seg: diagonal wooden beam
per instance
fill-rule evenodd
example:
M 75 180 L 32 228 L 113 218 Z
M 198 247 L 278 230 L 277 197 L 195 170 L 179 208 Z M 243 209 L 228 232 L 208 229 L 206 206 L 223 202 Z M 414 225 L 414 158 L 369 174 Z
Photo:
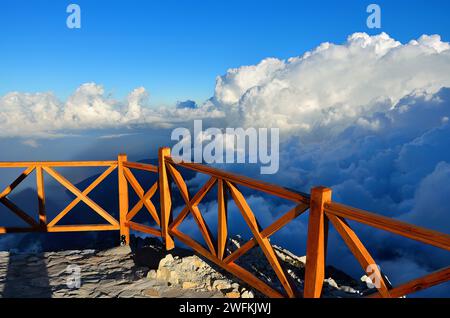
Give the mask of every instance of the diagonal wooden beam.
M 262 238 L 267 238 L 269 237 L 278 231 L 291 221 L 296 218 L 307 210 L 308 210 L 309 206 L 304 204 L 298 204 L 293 208 L 282 216 L 269 226 L 264 229 L 261 233 Z M 248 241 L 235 251 L 223 260 L 226 263 L 233 262 L 257 245 L 256 239 L 254 237 Z
M 158 212 L 156 212 L 156 208 L 150 200 L 155 193 L 158 188 L 158 181 L 145 193 L 139 182 L 129 168 L 124 167 L 123 170 L 126 179 L 127 179 L 131 186 L 138 196 L 140 200 L 138 204 L 142 203 L 158 225 L 161 224 L 159 219 Z M 132 212 L 135 214 L 133 216 L 137 214 L 142 207 L 142 206 L 137 210 Z M 127 217 L 127 221 L 132 220 Z
M 289 279 L 286 273 L 282 267 L 275 252 L 268 239 L 263 237 L 260 232 L 255 216 L 242 194 L 232 183 L 226 181 L 226 183 L 231 192 L 232 197 L 242 214 L 245 220 L 258 244 L 261 248 L 266 257 L 274 271 L 284 288 L 288 296 L 292 298 L 295 297 L 295 293 L 294 288 Z
M 85 197 L 86 196 L 95 188 L 108 176 L 116 169 L 117 165 L 112 165 L 87 187 L 82 193 Z M 50 227 L 54 226 L 66 215 L 81 201 L 81 197 L 76 197 L 70 204 L 55 217 L 52 220 L 48 225 L 48 227 Z
M 159 227 L 160 223 L 160 220 L 158 214 L 154 205 L 150 200 L 156 192 L 158 188 L 158 182 L 155 182 L 152 186 L 148 191 L 148 192 L 144 194 L 136 204 L 129 212 L 126 217 L 127 221 L 131 221 L 134 217 L 142 208 L 145 205 L 148 211 L 158 225 Z
M 194 205 L 199 204 L 204 197 L 214 185 L 217 180 L 215 178 L 211 177 L 194 196 L 189 202 L 189 205 L 186 205 L 186 206 L 178 215 L 175 219 L 170 225 L 170 228 L 176 228 L 182 222 L 189 212 L 190 211 L 190 207 Z
M 358 237 L 345 220 L 341 218 L 331 214 L 326 214 L 333 225 L 362 267 L 367 274 L 371 276 L 376 276 L 376 283 L 375 285 L 382 297 L 386 297 L 387 298 L 391 297 L 388 287 L 387 287 L 382 274 L 372 257 Z
M 102 208 L 88 197 L 82 193 L 82 192 L 63 176 L 50 167 L 46 166 L 43 166 L 43 169 L 56 180 L 67 189 L 79 198 L 95 211 L 95 212 L 101 216 L 112 225 L 119 225 L 119 222 Z
M 13 212 L 15 214 L 28 224 L 33 227 L 37 227 L 40 225 L 34 219 L 16 205 L 5 197 L 4 197 L 0 199 L 0 202 Z
M 216 255 L 215 246 L 212 240 L 211 232 L 202 215 L 200 211 L 197 206 L 200 201 L 207 193 L 211 189 L 212 185 L 216 182 L 216 178 L 211 178 L 207 183 L 208 187 L 202 187 L 199 192 L 193 199 L 191 205 L 191 201 L 189 198 L 189 194 L 187 186 L 184 180 L 181 175 L 172 165 L 168 164 L 167 166 L 169 171 L 178 187 L 185 202 L 186 206 L 193 216 L 195 221 L 199 227 L 201 233 L 209 249 L 213 255 Z M 182 214 L 182 219 L 187 215 L 187 211 L 183 209 Z
M 182 176 L 179 171 L 170 164 L 168 164 L 167 167 L 176 184 L 180 191 L 181 195 L 184 200 L 184 201 L 188 202 L 190 201 L 189 196 L 189 192 L 186 184 Z
M 4 198 L 10 194 L 28 175 L 32 173 L 35 168 L 35 166 L 31 166 L 24 170 L 18 178 L 17 178 L 8 186 L 0 193 L 0 199 Z
M 445 268 L 435 271 L 422 277 L 408 282 L 401 285 L 390 290 L 390 296 L 394 298 L 400 297 L 423 290 L 442 283 L 446 282 L 450 280 L 450 266 Z M 370 295 L 369 298 L 380 298 L 380 293 L 375 293 L 374 295 Z

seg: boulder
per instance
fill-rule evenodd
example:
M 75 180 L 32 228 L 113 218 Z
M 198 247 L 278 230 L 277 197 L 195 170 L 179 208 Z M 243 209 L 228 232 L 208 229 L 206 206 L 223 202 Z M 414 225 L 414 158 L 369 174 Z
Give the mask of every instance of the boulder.
M 198 283 L 189 281 L 187 281 L 182 283 L 182 288 L 185 289 L 190 289 L 194 288 L 198 286 Z
M 240 298 L 241 296 L 239 292 L 233 291 L 231 292 L 227 292 L 225 295 L 226 298 Z

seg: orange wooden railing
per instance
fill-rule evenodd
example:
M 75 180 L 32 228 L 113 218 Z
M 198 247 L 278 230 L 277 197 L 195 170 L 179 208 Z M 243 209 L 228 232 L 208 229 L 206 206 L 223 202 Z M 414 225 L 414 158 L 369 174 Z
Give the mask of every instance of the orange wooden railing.
M 87 196 L 95 188 L 109 175 L 117 168 L 117 161 L 81 161 L 77 162 L 0 162 L 0 168 L 26 168 L 15 180 L 0 193 L 0 202 L 21 219 L 27 223 L 29 227 L 0 227 L 0 233 L 21 232 L 53 232 L 86 231 L 119 230 L 120 225 L 118 221 L 95 202 Z M 39 221 L 36 220 L 8 199 L 8 195 L 24 180 L 31 174 L 36 169 L 36 185 L 38 200 L 38 205 Z M 44 172 L 53 178 L 68 190 L 73 193 L 76 197 L 71 203 L 54 217 L 50 222 L 47 220 L 44 179 Z M 53 168 L 57 167 L 107 167 L 107 169 L 90 185 L 83 191 L 81 191 L 63 176 Z M 58 222 L 74 208 L 81 200 L 95 212 L 108 222 L 108 224 L 68 225 L 58 225 Z
M 391 287 L 377 266 L 375 261 L 346 221 L 348 219 L 450 251 L 450 236 L 379 215 L 360 210 L 333 202 L 331 189 L 323 187 L 313 187 L 310 195 L 195 163 L 179 162 L 171 157 L 169 148 L 160 148 L 158 166 L 148 164 L 129 162 L 126 155 L 120 155 L 116 161 L 68 162 L 0 162 L 0 168 L 25 168 L 21 175 L 0 194 L 0 202 L 30 225 L 26 228 L 12 228 L 0 227 L 0 233 L 35 231 L 60 232 L 69 231 L 120 230 L 120 236 L 124 244 L 129 243 L 129 235 L 130 229 L 161 237 L 167 250 L 174 249 L 176 239 L 191 247 L 199 254 L 232 274 L 269 297 L 292 297 L 301 296 L 311 298 L 321 297 L 325 274 L 325 263 L 329 222 L 333 225 L 363 268 L 376 283 L 378 293 L 369 297 L 400 297 L 450 280 L 450 266 L 396 287 Z M 278 258 L 270 241 L 270 237 L 309 209 L 309 213 L 304 290 L 298 291 Z M 295 204 L 294 208 L 286 212 L 272 224 L 263 229 L 259 225 L 257 218 L 241 192 L 240 187 L 248 188 L 291 201 Z M 256 246 L 260 247 L 281 284 L 283 291 L 270 286 L 236 263 L 240 257 Z M 50 175 L 75 195 L 75 199 L 51 221 L 47 221 L 45 207 L 44 172 Z M 117 220 L 89 198 L 88 194 L 117 168 L 118 172 L 119 208 L 119 216 Z M 33 170 L 36 170 L 39 223 L 10 201 L 7 197 Z M 227 253 L 226 246 L 228 234 L 227 211 L 228 196 L 235 202 L 253 236 L 250 240 L 231 253 Z M 109 168 L 82 192 L 60 174 L 52 168 L 57 167 L 79 167 L 82 166 L 104 166 Z M 82 200 L 93 210 L 105 219 L 109 224 L 69 225 L 58 225 L 59 220 L 72 210 Z M 218 217 L 217 232 L 214 236 L 205 221 L 199 207 L 200 201 L 215 187 L 217 187 Z M 191 196 L 187 185 L 180 172 L 180 168 L 208 175 L 209 179 L 195 195 Z M 180 231 L 179 227 L 189 214 L 192 215 L 206 244 L 205 246 L 186 234 Z M 146 192 L 133 173 L 133 169 L 157 174 L 157 180 Z M 172 183 L 178 188 L 185 206 L 173 220 L 172 207 Z M 138 223 L 133 219 L 143 207 L 149 212 L 149 220 L 155 223 L 157 228 Z M 129 185 L 140 199 L 130 210 L 129 204 Z M 160 207 L 155 207 L 151 200 L 159 191 Z

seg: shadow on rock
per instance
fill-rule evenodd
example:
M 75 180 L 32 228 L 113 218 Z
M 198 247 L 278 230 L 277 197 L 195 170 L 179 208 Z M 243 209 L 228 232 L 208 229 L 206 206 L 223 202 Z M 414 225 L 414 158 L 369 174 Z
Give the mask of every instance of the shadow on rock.
M 176 247 L 172 250 L 166 251 L 164 246 L 162 242 L 158 239 L 154 238 L 147 238 L 143 239 L 138 237 L 131 236 L 130 247 L 132 251 L 135 264 L 139 267 L 147 267 L 151 270 L 152 269 L 157 269 L 161 259 L 162 259 L 167 255 L 172 253 L 172 256 L 178 256 L 181 258 L 194 255 L 194 252 L 190 250 Z
M 8 298 L 52 298 L 52 291 L 50 286 L 46 261 L 43 253 L 25 254 L 21 254 L 9 253 L 7 271 L 4 283 L 3 297 Z

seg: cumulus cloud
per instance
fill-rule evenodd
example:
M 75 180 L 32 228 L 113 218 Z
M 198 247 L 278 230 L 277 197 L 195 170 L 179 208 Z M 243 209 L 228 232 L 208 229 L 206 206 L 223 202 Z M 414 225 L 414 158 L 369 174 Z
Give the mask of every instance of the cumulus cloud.
M 346 43 L 340 45 L 329 43 L 323 43 L 315 49 L 300 56 L 284 60 L 268 58 L 253 66 L 246 66 L 229 70 L 225 75 L 218 78 L 214 97 L 210 102 L 226 112 L 246 126 L 277 127 L 292 134 L 312 134 L 315 130 L 336 132 L 342 130 L 360 116 L 377 112 L 393 106 L 403 97 L 415 91 L 430 93 L 434 93 L 443 87 L 450 86 L 450 44 L 441 41 L 439 35 L 423 36 L 406 44 L 402 44 L 383 33 L 377 36 L 370 36 L 364 33 L 355 33 L 349 37 Z M 376 121 L 371 126 L 376 129 Z
M 54 137 L 65 131 L 85 129 L 98 129 L 143 124 L 166 127 L 173 123 L 197 118 L 220 117 L 221 113 L 216 110 L 209 110 L 206 106 L 194 109 L 184 108 L 150 108 L 148 100 L 149 94 L 143 87 L 137 88 L 130 93 L 125 101 L 118 101 L 105 94 L 103 86 L 93 83 L 87 83 L 80 86 L 66 101 L 62 102 L 52 93 L 29 93 L 11 92 L 0 98 L 0 137 L 28 136 L 43 137 Z
M 224 125 L 239 126 L 276 127 L 287 134 L 299 134 L 307 138 L 322 136 L 327 133 L 336 134 L 360 117 L 388 109 L 397 103 L 405 96 L 412 93 L 436 93 L 440 88 L 450 86 L 450 44 L 442 41 L 438 35 L 427 36 L 402 44 L 384 33 L 376 36 L 370 36 L 364 33 L 354 33 L 343 44 L 323 43 L 313 50 L 302 55 L 285 60 L 270 57 L 257 64 L 228 70 L 226 74 L 217 78 L 214 96 L 200 107 L 194 102 L 189 100 L 177 103 L 174 107 L 157 108 L 149 106 L 147 91 L 141 87 L 131 92 L 125 101 L 118 101 L 105 94 L 103 87 L 94 83 L 83 84 L 65 101 L 60 101 L 51 93 L 27 93 L 11 92 L 0 98 L 0 114 L 1 136 L 47 135 L 66 130 L 92 128 L 102 128 L 140 124 L 158 125 L 164 127 L 198 118 L 224 118 Z M 378 129 L 378 121 L 369 122 L 359 119 L 359 124 Z

